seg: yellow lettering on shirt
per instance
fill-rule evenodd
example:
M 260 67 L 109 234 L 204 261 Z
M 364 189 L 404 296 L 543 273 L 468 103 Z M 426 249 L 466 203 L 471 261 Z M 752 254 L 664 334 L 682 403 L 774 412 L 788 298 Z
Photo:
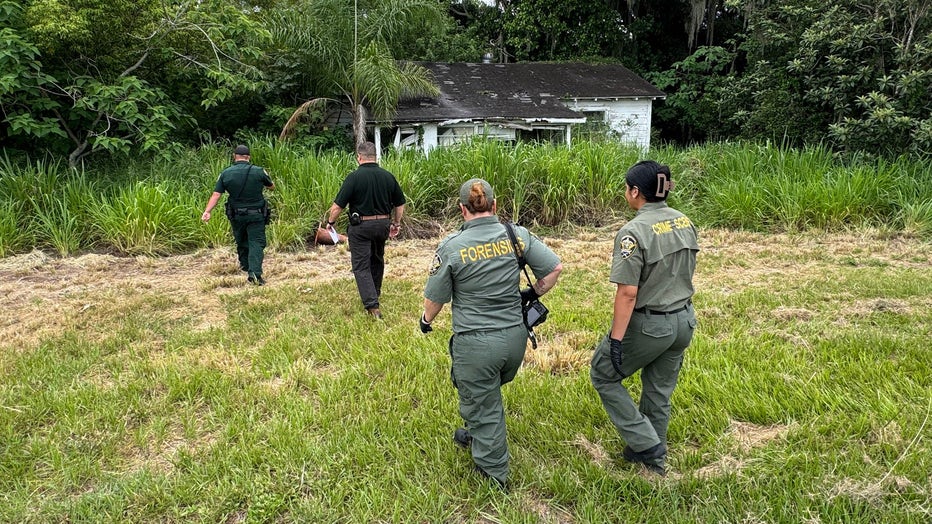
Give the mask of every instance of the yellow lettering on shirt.
M 682 216 L 675 219 L 661 221 L 652 225 L 652 229 L 655 235 L 662 235 L 677 230 L 690 228 L 692 224 L 689 218 L 685 216 Z
M 462 263 L 471 263 L 494 258 L 505 255 L 510 255 L 513 251 L 511 244 L 509 240 L 503 240 L 493 243 L 486 243 L 465 247 L 459 250 Z
M 671 220 L 666 220 L 664 221 L 658 222 L 652 225 L 653 232 L 657 235 L 667 234 L 673 230 Z

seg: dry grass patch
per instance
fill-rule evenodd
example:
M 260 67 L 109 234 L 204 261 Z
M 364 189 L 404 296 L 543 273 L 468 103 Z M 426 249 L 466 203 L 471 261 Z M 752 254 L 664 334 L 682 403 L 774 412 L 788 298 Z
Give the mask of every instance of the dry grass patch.
M 532 492 L 528 492 L 526 496 L 522 497 L 521 504 L 532 514 L 537 516 L 541 522 L 553 524 L 572 524 L 576 522 L 569 511 L 554 504 L 542 498 L 536 493 Z
M 811 320 L 814 316 L 813 312 L 804 308 L 798 308 L 782 307 L 775 308 L 772 312 L 772 315 L 778 320 L 784 322 L 792 322 L 803 321 L 803 322 Z
M 783 438 L 789 430 L 788 426 L 778 425 L 763 426 L 741 421 L 732 420 L 724 436 L 725 439 L 734 443 L 736 457 L 730 454 L 724 456 L 717 461 L 698 469 L 695 474 L 699 478 L 708 479 L 734 473 L 738 473 L 744 468 L 748 461 L 744 456 L 756 449 L 764 446 L 775 440 Z
M 825 494 L 814 494 L 813 497 L 821 498 L 827 495 L 829 499 L 842 498 L 866 502 L 877 506 L 885 498 L 892 495 L 905 493 L 915 488 L 914 484 L 908 478 L 896 476 L 890 476 L 881 481 L 870 482 L 865 480 L 847 478 L 835 479 L 828 479 Z
M 568 375 L 588 367 L 595 343 L 592 339 L 592 333 L 573 331 L 548 335 L 537 333 L 538 343 L 538 349 L 532 349 L 529 344 L 524 360 L 525 365 L 538 368 L 545 373 L 557 375 Z
M 152 439 L 140 445 L 133 443 L 127 443 L 123 448 L 121 454 L 127 464 L 124 470 L 125 474 L 132 474 L 142 470 L 147 470 L 153 473 L 168 475 L 174 471 L 174 462 L 180 453 L 185 451 L 193 454 L 201 450 L 208 449 L 217 442 L 217 435 L 211 432 L 198 432 L 199 436 L 195 439 L 189 439 L 185 437 L 185 430 L 175 422 L 168 429 L 163 437 L 159 439 Z
M 237 347 L 209 346 L 200 346 L 196 347 L 183 348 L 177 351 L 166 351 L 159 349 L 148 351 L 146 355 L 147 361 L 155 368 L 161 370 L 173 369 L 186 370 L 201 368 L 213 369 L 234 376 L 247 372 L 251 369 L 252 365 L 250 359 L 242 354 L 248 354 L 254 350 Z
M 590 441 L 583 434 L 577 434 L 571 444 L 578 448 L 591 457 L 593 462 L 602 467 L 608 466 L 611 462 L 611 456 L 601 445 Z

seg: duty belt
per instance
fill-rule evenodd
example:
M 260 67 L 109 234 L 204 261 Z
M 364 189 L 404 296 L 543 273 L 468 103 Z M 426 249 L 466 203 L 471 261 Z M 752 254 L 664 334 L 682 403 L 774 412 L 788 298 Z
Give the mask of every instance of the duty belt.
M 234 213 L 238 215 L 258 214 L 262 214 L 263 210 L 261 208 L 255 209 L 257 208 L 234 208 Z
M 362 221 L 376 220 L 383 219 L 389 219 L 390 215 L 386 214 L 384 215 L 359 216 Z
M 653 315 L 663 315 L 674 314 L 686 311 L 691 304 L 691 299 L 687 304 L 679 308 L 673 310 L 667 311 L 660 311 L 648 309 L 644 307 L 639 308 L 635 308 L 634 311 L 640 313 L 645 313 Z

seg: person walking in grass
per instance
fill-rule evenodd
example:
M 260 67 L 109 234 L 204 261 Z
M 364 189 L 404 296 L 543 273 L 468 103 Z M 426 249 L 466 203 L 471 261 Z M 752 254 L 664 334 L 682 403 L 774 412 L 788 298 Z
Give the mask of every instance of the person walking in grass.
M 496 204 L 491 186 L 483 179 L 472 179 L 460 186 L 459 207 L 465 222 L 459 231 L 446 237 L 436 250 L 424 291 L 424 310 L 419 321 L 422 333 L 432 332 L 432 324 L 446 302 L 452 302 L 451 377 L 459 395 L 459 411 L 467 426 L 454 431 L 453 441 L 470 450 L 477 471 L 505 488 L 509 471 L 509 461 L 501 386 L 513 380 L 524 358 L 528 336 L 522 313 L 522 303 L 538 297 L 553 288 L 562 269 L 559 257 L 542 242 L 520 226 L 513 227 L 518 245 L 523 247 L 525 257 L 537 280 L 532 287 L 520 290 L 520 273 L 518 261 L 506 228 L 496 217 Z
M 356 151 L 359 167 L 346 177 L 328 212 L 327 228 L 331 230 L 342 210 L 348 206 L 350 215 L 347 233 L 351 258 L 351 266 L 362 303 L 368 314 L 378 319 L 382 318 L 380 299 L 385 263 L 385 245 L 388 238 L 394 238 L 399 234 L 406 201 L 403 191 L 392 173 L 380 167 L 376 161 L 376 145 L 371 142 L 364 142 L 358 146 Z
M 611 330 L 596 347 L 591 363 L 590 378 L 610 419 L 625 442 L 623 456 L 626 461 L 641 464 L 654 473 L 664 475 L 667 450 L 667 431 L 671 410 L 670 398 L 675 388 L 686 348 L 690 343 L 697 323 L 691 300 L 698 244 L 696 228 L 688 217 L 667 205 L 666 199 L 673 186 L 670 168 L 653 161 L 642 161 L 627 170 L 625 199 L 637 215 L 615 235 L 610 281 L 616 285 Z M 639 405 L 635 403 L 621 381 L 640 371 L 642 389 Z
M 237 145 L 233 152 L 233 165 L 223 170 L 218 178 L 213 192 L 202 215 L 204 223 L 210 220 L 212 211 L 225 191 L 229 195 L 225 205 L 235 241 L 240 269 L 248 273 L 247 281 L 256 285 L 264 285 L 265 281 L 263 274 L 264 250 L 267 244 L 266 229 L 268 214 L 268 206 L 263 193 L 264 188 L 274 190 L 274 184 L 265 169 L 250 163 L 250 149 L 245 145 Z

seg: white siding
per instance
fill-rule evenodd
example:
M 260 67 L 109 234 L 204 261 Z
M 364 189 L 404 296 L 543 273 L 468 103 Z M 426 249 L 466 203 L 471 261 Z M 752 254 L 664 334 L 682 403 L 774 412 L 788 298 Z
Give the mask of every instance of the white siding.
M 423 127 L 423 151 L 425 156 L 429 156 L 429 152 L 438 146 L 438 127 L 434 124 L 425 124 Z
M 641 150 L 648 151 L 650 143 L 650 130 L 652 111 L 652 100 L 648 97 L 639 99 L 609 100 L 600 99 L 594 100 L 579 99 L 575 100 L 565 100 L 564 104 L 569 108 L 576 111 L 597 111 L 604 112 L 606 121 L 613 130 L 620 134 L 622 142 L 636 144 Z

